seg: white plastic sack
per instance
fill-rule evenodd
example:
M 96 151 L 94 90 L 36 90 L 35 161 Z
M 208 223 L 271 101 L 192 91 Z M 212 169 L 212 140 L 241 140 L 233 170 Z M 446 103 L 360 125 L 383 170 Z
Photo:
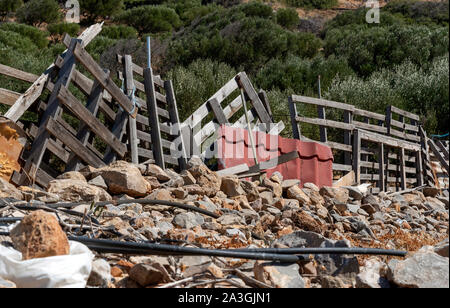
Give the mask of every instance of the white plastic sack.
M 85 288 L 92 269 L 93 254 L 86 246 L 80 243 L 70 241 L 70 255 L 34 259 L 22 261 L 22 254 L 14 249 L 5 247 L 0 244 L 0 277 L 14 282 L 18 288 Z

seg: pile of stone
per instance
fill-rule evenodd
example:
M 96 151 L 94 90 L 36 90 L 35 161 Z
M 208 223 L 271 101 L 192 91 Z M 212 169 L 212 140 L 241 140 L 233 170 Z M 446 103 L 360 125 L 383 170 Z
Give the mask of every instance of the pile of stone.
M 0 237 L 0 242 L 11 242 L 27 259 L 67 253 L 68 242 L 59 227 L 67 234 L 123 241 L 167 243 L 189 247 L 200 247 L 214 249 L 251 248 L 340 247 L 352 247 L 356 246 L 408 250 L 412 253 L 403 259 L 389 259 L 385 257 L 358 257 L 343 255 L 326 255 L 306 256 L 302 262 L 290 264 L 211 257 L 177 256 L 129 256 L 118 254 L 97 254 L 88 283 L 89 287 L 223 287 L 330 288 L 449 287 L 448 269 L 449 265 L 448 252 L 449 204 L 448 193 L 429 188 L 404 194 L 367 194 L 362 187 L 319 188 L 306 182 L 301 189 L 298 180 L 285 180 L 279 173 L 253 181 L 240 179 L 234 176 L 222 177 L 209 169 L 196 157 L 189 162 L 189 168 L 180 174 L 151 165 L 134 165 L 121 161 L 100 169 L 88 167 L 78 172 L 68 172 L 51 182 L 47 191 L 29 187 L 15 187 L 0 178 L 0 217 L 25 218 L 11 232 L 9 237 Z M 137 203 L 117 205 L 117 200 L 134 200 L 139 198 L 180 202 L 217 214 L 217 219 L 195 212 L 162 205 L 144 205 Z M 15 207 L 29 201 L 35 206 L 61 202 L 81 202 L 71 210 L 83 215 L 75 216 L 60 211 L 50 214 L 43 211 L 28 212 Z M 92 204 L 99 201 L 111 202 L 100 209 Z M 0 287 L 12 287 L 13 283 L 0 279 Z M 37 239 L 30 235 L 37 228 L 41 237 Z M 94 223 L 85 217 L 94 217 L 100 224 Z

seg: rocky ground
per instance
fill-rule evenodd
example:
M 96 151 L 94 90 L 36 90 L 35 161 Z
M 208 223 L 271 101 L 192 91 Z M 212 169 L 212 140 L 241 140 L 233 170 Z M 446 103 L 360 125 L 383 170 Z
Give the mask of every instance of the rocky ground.
M 178 174 L 170 170 L 164 171 L 154 165 L 134 165 L 120 161 L 102 169 L 86 168 L 78 172 L 67 172 L 51 183 L 47 191 L 24 187 L 16 188 L 0 178 L 0 218 L 25 218 L 11 232 L 10 236 L 0 236 L 0 243 L 14 246 L 27 259 L 67 253 L 67 234 L 122 241 L 164 243 L 187 247 L 200 247 L 214 249 L 244 248 L 331 247 L 363 247 L 406 250 L 411 253 L 405 258 L 392 258 L 376 256 L 325 255 L 307 256 L 304 261 L 292 264 L 201 256 L 128 256 L 120 254 L 96 254 L 88 287 L 132 288 L 147 287 L 204 287 L 349 288 L 427 287 L 449 287 L 448 231 L 449 225 L 449 206 L 448 191 L 442 192 L 432 188 L 401 194 L 365 195 L 358 187 L 336 188 L 319 188 L 309 182 L 300 189 L 298 180 L 284 180 L 280 173 L 254 181 L 240 180 L 234 176 L 221 177 L 207 168 L 200 160 L 194 158 L 190 161 L 188 170 Z M 117 200 L 132 200 L 140 198 L 181 202 L 217 214 L 218 219 L 195 212 L 167 206 L 134 203 L 117 205 Z M 53 203 L 64 202 L 83 202 L 71 210 L 80 215 L 54 210 L 56 215 L 40 211 L 33 212 L 18 208 L 29 201 L 37 208 Z M 93 206 L 93 201 L 108 201 L 107 205 L 101 208 Z M 0 277 L 0 288 L 15 285 Z M 36 228 L 41 236 L 37 239 L 32 237 Z M 6 231 L 8 224 L 0 224 L 0 231 Z M 89 217 L 95 217 L 99 224 L 93 222 Z M 59 225 L 65 231 L 58 234 Z

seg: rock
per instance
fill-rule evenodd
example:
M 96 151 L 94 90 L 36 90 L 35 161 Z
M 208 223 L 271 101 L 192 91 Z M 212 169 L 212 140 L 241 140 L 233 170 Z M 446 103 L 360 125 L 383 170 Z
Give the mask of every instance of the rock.
M 238 229 L 227 229 L 225 233 L 226 233 L 226 236 L 231 237 L 236 237 L 242 239 L 244 241 L 248 240 L 247 239 L 244 233 Z
M 300 268 L 298 264 L 286 264 L 271 262 L 265 262 L 257 261 L 254 266 L 254 274 L 256 279 L 264 283 L 272 286 L 276 288 L 305 288 L 305 282 L 299 273 Z
M 65 180 L 63 179 L 70 180 L 77 180 L 86 182 L 86 178 L 85 177 L 82 173 L 75 171 L 71 171 L 62 174 L 55 179 Z
M 261 197 L 262 202 L 264 205 L 268 205 L 273 204 L 274 200 L 274 196 L 272 192 L 270 191 L 264 191 L 259 194 L 260 199 Z
M 218 210 L 216 205 L 207 197 L 205 196 L 203 200 L 195 202 L 195 205 L 200 208 L 208 211 L 214 213 Z
M 132 197 L 144 197 L 152 190 L 150 185 L 141 174 L 140 170 L 132 164 L 122 161 L 116 161 L 116 162 L 108 166 L 96 170 L 92 175 L 93 177 L 102 176 L 108 187 L 108 191 L 113 194 L 126 194 Z
M 385 271 L 386 264 L 380 262 L 376 259 L 371 259 L 366 261 L 365 265 L 361 268 L 360 272 L 356 277 L 356 288 L 389 288 L 390 286 L 389 282 L 385 278 L 381 276 L 381 273 Z
M 0 177 L 0 198 L 6 198 L 8 197 L 13 198 L 17 200 L 23 200 L 23 196 L 22 192 L 17 189 L 17 188 L 8 182 L 4 179 Z
M 184 185 L 192 185 L 197 184 L 197 182 L 195 178 L 193 176 L 188 170 L 185 170 L 180 174 L 183 179 L 184 183 Z
M 190 277 L 200 274 L 208 272 L 212 274 L 215 278 L 219 278 L 220 279 L 224 278 L 224 274 L 223 272 L 218 266 L 211 262 L 208 262 L 208 263 L 200 265 L 193 265 L 186 268 L 183 273 L 183 276 L 187 278 Z
M 159 181 L 164 182 L 171 180 L 171 179 L 163 169 L 158 166 L 153 164 L 149 164 L 147 167 L 145 174 L 147 176 L 156 177 Z
M 328 197 L 332 199 L 336 199 L 339 202 L 343 203 L 347 203 L 349 198 L 349 192 L 347 189 L 341 188 L 326 187 L 322 187 L 320 190 L 320 194 L 324 197 Z
M 217 218 L 217 222 L 224 226 L 235 225 L 244 225 L 245 223 L 243 218 L 237 215 L 233 214 L 224 214 L 226 215 L 222 215 L 218 220 Z
M 14 284 L 13 282 L 3 279 L 1 276 L 0 279 L 0 289 L 12 289 L 16 288 L 15 282 Z
M 282 186 L 278 183 L 272 181 L 266 178 L 263 181 L 262 186 L 265 187 L 269 188 L 272 191 L 275 198 L 279 198 L 282 196 L 283 192 Z
M 35 200 L 40 201 L 46 203 L 56 203 L 60 201 L 60 197 L 56 194 L 43 191 L 42 190 L 24 186 L 22 186 L 18 188 L 22 193 L 25 201 L 30 202 L 31 200 Z
M 270 180 L 276 183 L 280 184 L 282 183 L 284 178 L 282 174 L 280 172 L 276 171 L 277 172 L 274 172 L 270 178 Z
M 325 275 L 321 277 L 321 280 L 322 288 L 329 289 L 339 289 L 348 288 L 348 287 L 343 280 L 338 277 L 328 276 L 329 275 Z
M 182 188 L 174 188 L 172 191 L 172 193 L 176 199 L 182 200 L 186 198 L 188 195 L 187 191 Z
M 161 221 L 156 224 L 156 228 L 160 230 L 158 231 L 164 236 L 170 231 L 174 229 L 174 225 L 173 227 L 172 223 L 165 221 Z
M 306 183 L 302 186 L 305 188 L 310 189 L 317 192 L 321 192 L 320 191 L 319 187 L 313 183 Z
M 242 181 L 241 182 L 241 187 L 244 189 L 245 193 L 246 196 L 249 202 L 253 202 L 259 199 L 259 193 L 255 184 L 249 181 L 244 180 Z
M 368 213 L 370 215 L 374 214 L 375 213 L 379 211 L 370 204 L 364 204 L 361 206 L 361 210 L 362 209 Z
M 112 200 L 111 196 L 104 190 L 98 187 L 89 184 L 85 181 L 66 179 L 61 180 L 54 180 L 49 183 L 48 192 L 58 195 L 61 199 L 66 201 L 73 202 L 89 202 L 110 201 Z
M 440 243 L 435 247 L 434 252 L 443 257 L 449 258 L 449 239 L 447 238 L 446 240 Z
M 146 197 L 146 199 L 154 200 L 158 200 L 169 201 L 173 199 L 172 195 L 168 189 L 162 189 L 164 188 L 153 190 L 151 194 Z
M 313 248 L 315 247 L 320 248 L 327 248 L 338 247 L 342 248 L 351 246 L 349 242 L 344 240 L 338 241 L 328 239 L 317 233 L 304 231 L 298 231 L 282 237 L 275 242 L 274 245 L 283 245 L 292 248 L 306 248 L 304 247 Z M 348 257 L 344 255 L 316 255 L 315 260 L 323 266 L 322 272 L 327 275 L 334 276 L 342 275 L 343 277 L 356 276 L 359 272 L 359 264 L 356 257 Z M 307 260 L 310 256 L 305 256 Z
M 440 189 L 439 189 L 435 187 L 424 187 L 422 191 L 426 198 L 427 197 L 435 197 L 440 193 Z
M 109 189 L 105 181 L 101 176 L 98 176 L 88 182 L 88 184 L 101 188 L 105 190 Z
M 241 186 L 239 180 L 236 176 L 228 176 L 222 178 L 221 189 L 221 191 L 225 193 L 229 198 L 234 197 L 245 194 L 245 192 Z
M 140 285 L 144 287 L 161 283 L 166 282 L 170 282 L 171 280 L 170 276 L 162 265 L 158 263 L 153 263 L 149 264 L 138 264 L 133 267 L 129 273 L 129 277 Z
M 301 204 L 306 205 L 304 204 L 309 204 L 311 203 L 311 199 L 307 196 L 301 188 L 297 186 L 293 186 L 287 190 L 287 196 L 289 199 L 293 199 L 298 200 Z
M 28 260 L 38 258 L 42 258 L 54 256 L 67 255 L 70 253 L 70 246 L 66 235 L 63 231 L 54 215 L 38 210 L 24 217 L 20 224 L 15 227 L 11 232 L 11 238 L 15 248 L 22 253 L 23 260 Z
M 364 194 L 360 191 L 358 187 L 352 187 L 348 186 L 350 187 L 343 187 L 346 188 L 348 190 L 349 194 L 349 196 L 355 200 L 359 201 L 363 199 L 364 198 Z
M 284 192 L 285 191 L 286 191 L 290 188 L 294 186 L 299 186 L 300 184 L 300 180 L 294 179 L 292 180 L 284 180 L 281 185 Z
M 221 179 L 216 173 L 212 171 L 203 164 L 196 166 L 192 167 L 189 171 L 195 179 L 200 187 L 214 190 L 216 192 L 220 190 L 221 186 Z
M 203 160 L 198 156 L 194 155 L 193 155 L 188 162 L 187 166 L 189 170 L 190 169 L 200 166 L 204 166 Z
M 184 229 L 191 229 L 197 226 L 201 226 L 204 222 L 204 218 L 200 214 L 189 212 L 185 213 L 182 213 L 175 216 L 173 220 L 173 224 L 180 227 Z
M 441 256 L 433 252 L 423 251 L 419 251 L 419 252 L 406 259 L 401 261 L 397 260 L 391 260 L 388 265 L 388 279 L 397 286 L 407 288 L 449 288 L 449 259 Z
M 112 277 L 111 276 L 111 268 L 108 262 L 102 259 L 96 259 L 92 264 L 92 270 L 87 283 L 88 286 L 99 287 L 108 287 L 111 282 Z

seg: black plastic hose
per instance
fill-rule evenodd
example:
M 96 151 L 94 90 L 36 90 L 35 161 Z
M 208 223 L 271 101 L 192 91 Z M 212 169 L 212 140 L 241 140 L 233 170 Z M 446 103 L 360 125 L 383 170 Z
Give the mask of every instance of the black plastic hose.
M 299 261 L 300 257 L 293 255 L 281 255 L 266 253 L 258 253 L 240 252 L 232 250 L 216 250 L 200 248 L 181 247 L 172 245 L 158 244 L 152 244 L 132 243 L 93 239 L 82 237 L 68 237 L 70 240 L 82 243 L 92 250 L 105 253 L 133 254 L 158 255 L 178 255 L 201 256 L 211 256 L 255 260 L 276 261 L 288 263 L 294 263 Z
M 407 256 L 408 252 L 396 250 L 389 250 L 369 248 L 337 248 L 333 247 L 333 248 L 276 248 L 247 249 L 236 249 L 236 251 L 257 253 L 262 252 L 278 254 L 292 254 L 296 255 L 305 254 L 338 254 L 361 255 L 374 255 L 397 256 L 402 257 Z

